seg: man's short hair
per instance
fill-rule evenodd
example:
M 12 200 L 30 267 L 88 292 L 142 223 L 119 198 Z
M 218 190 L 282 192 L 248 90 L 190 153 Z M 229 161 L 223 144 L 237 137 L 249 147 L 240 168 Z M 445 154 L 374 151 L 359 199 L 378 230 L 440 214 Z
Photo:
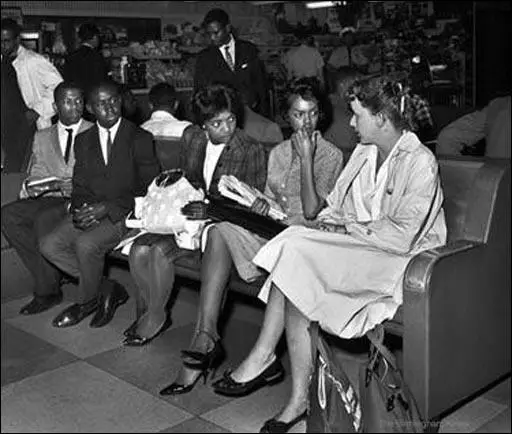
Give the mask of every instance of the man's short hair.
M 224 27 L 230 24 L 230 18 L 227 12 L 220 8 L 216 8 L 209 11 L 206 15 L 201 26 L 205 27 L 214 22 L 218 22 Z
M 106 80 L 95 85 L 90 88 L 88 93 L 87 94 L 87 101 L 91 101 L 93 97 L 100 89 L 106 89 L 113 90 L 117 96 L 122 96 L 122 91 L 119 85 L 119 84 L 114 81 L 110 80 Z
M 81 41 L 88 41 L 92 40 L 95 36 L 99 36 L 100 34 L 99 28 L 94 24 L 92 23 L 85 23 L 79 26 L 78 35 Z
M 54 101 L 57 102 L 64 93 L 65 91 L 70 90 L 79 90 L 83 98 L 84 94 L 83 89 L 77 84 L 73 82 L 69 81 L 62 81 L 62 82 L 58 84 L 53 93 L 54 97 Z
M 20 34 L 22 29 L 20 25 L 14 20 L 10 18 L 5 18 L 1 20 L 1 30 L 3 31 L 5 30 L 11 32 L 14 38 L 18 38 Z
M 158 83 L 152 87 L 149 93 L 148 97 L 149 101 L 153 106 L 155 108 L 162 107 L 166 107 L 173 108 L 175 103 L 177 99 L 177 93 L 175 89 L 171 84 L 167 83 Z

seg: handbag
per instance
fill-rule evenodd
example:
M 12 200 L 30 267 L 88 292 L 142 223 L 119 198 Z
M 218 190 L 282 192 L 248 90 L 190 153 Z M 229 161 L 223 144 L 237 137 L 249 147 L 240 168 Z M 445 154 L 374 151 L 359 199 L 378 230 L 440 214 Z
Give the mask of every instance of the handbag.
M 136 217 L 141 220 L 141 227 L 147 231 L 152 233 L 165 234 L 174 234 L 185 231 L 187 218 L 182 214 L 181 210 L 183 206 L 192 201 L 203 201 L 205 196 L 203 190 L 196 190 L 190 183 L 181 169 L 171 169 L 173 170 L 164 171 L 153 180 L 148 188 L 146 196 L 141 201 L 140 206 L 138 206 Z
M 315 362 L 309 390 L 309 408 L 307 422 L 307 433 L 355 433 L 362 432 L 362 409 L 356 391 L 343 368 L 342 361 L 337 359 L 335 353 L 319 332 L 319 326 L 317 322 L 312 322 L 310 328 L 312 347 L 312 352 Z
M 365 335 L 370 339 L 370 347 L 368 361 L 360 368 L 359 375 L 360 400 L 363 410 L 363 432 L 412 433 L 424 432 L 425 425 L 422 420 L 414 397 L 404 381 L 402 374 L 393 355 L 384 345 L 384 327 L 379 325 Z

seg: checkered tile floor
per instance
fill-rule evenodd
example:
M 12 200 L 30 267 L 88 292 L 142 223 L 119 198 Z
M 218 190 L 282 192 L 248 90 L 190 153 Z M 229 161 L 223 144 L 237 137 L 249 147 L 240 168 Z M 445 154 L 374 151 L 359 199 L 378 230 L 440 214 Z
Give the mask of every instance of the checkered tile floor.
M 90 329 L 87 321 L 69 329 L 57 329 L 51 326 L 51 319 L 73 299 L 66 290 L 66 303 L 40 315 L 25 317 L 17 315 L 19 308 L 31 298 L 27 297 L 2 304 L 1 318 L 2 322 L 1 432 L 154 432 L 175 433 L 200 432 L 207 433 L 258 432 L 264 421 L 274 415 L 284 403 L 290 384 L 289 375 L 282 384 L 262 389 L 246 398 L 230 399 L 215 394 L 208 384 L 198 383 L 191 393 L 176 397 L 162 397 L 157 394 L 160 389 L 173 381 L 180 365 L 180 350 L 187 347 L 195 319 L 198 300 L 198 290 L 182 287 L 179 292 L 172 310 L 173 326 L 148 346 L 140 348 L 126 348 L 121 345 L 121 333 L 131 322 L 135 306 L 130 302 L 119 309 L 112 323 L 102 329 Z M 447 417 L 442 423 L 441 432 L 511 432 L 510 399 L 510 378 L 494 389 Z M 230 366 L 236 365 L 247 353 L 257 336 L 263 313 L 261 308 L 239 300 L 234 303 L 224 329 L 224 342 L 229 355 L 217 374 Z M 305 423 L 295 426 L 295 432 L 305 432 Z M 286 368 L 289 362 L 285 355 L 284 359 Z

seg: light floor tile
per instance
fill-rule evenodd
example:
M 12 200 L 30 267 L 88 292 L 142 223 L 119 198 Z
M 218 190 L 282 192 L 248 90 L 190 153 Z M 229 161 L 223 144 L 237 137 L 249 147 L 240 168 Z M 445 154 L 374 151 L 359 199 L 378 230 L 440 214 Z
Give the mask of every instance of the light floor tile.
M 2 388 L 1 398 L 2 416 L 2 432 L 148 432 L 156 432 L 181 423 L 190 418 L 189 414 L 84 362 L 78 362 L 73 364 Z
M 502 412 L 496 417 L 489 422 L 484 425 L 474 432 L 477 433 L 511 433 L 511 410 L 509 406 L 505 411 Z
M 475 431 L 490 421 L 507 408 L 506 406 L 483 398 L 477 398 L 451 414 L 441 421 L 440 433 L 467 433 Z
M 123 338 L 122 332 L 133 322 L 135 309 L 134 303 L 131 298 L 126 304 L 118 308 L 112 322 L 104 327 L 95 329 L 88 326 L 93 316 L 91 315 L 75 326 L 68 328 L 56 328 L 51 325 L 53 318 L 71 304 L 64 303 L 57 307 L 38 315 L 28 316 L 17 316 L 8 320 L 10 324 L 49 342 L 81 358 L 89 357 L 121 346 Z M 172 314 L 174 324 L 185 324 L 195 321 L 196 307 L 188 303 L 178 300 L 175 304 Z
M 77 361 L 76 357 L 34 336 L 16 328 L 2 321 L 1 334 L 1 385 L 4 386 L 7 384 L 18 381 L 30 376 L 36 375 L 65 365 Z
M 32 299 L 32 296 L 28 296 L 16 299 L 11 301 L 5 302 L 1 304 L 1 319 L 4 320 L 15 318 L 19 316 L 19 310 Z
M 510 375 L 508 378 L 483 395 L 482 397 L 510 407 L 511 403 L 511 380 Z
M 195 418 L 173 427 L 166 430 L 161 431 L 161 433 L 213 433 L 217 434 L 230 433 L 230 432 L 216 425 L 206 421 L 200 418 Z

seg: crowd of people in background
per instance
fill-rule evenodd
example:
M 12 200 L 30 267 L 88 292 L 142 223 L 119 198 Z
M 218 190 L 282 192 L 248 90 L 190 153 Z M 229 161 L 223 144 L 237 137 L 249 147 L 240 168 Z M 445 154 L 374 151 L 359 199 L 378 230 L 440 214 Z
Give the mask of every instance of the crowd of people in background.
M 232 175 L 258 189 L 277 202 L 286 214 L 286 230 L 270 240 L 235 224 L 223 222 L 210 226 L 204 239 L 201 275 L 201 299 L 196 326 L 188 349 L 183 352 L 183 366 L 161 395 L 185 394 L 226 356 L 217 327 L 227 285 L 233 268 L 246 282 L 268 276 L 258 298 L 268 304 L 260 336 L 244 362 L 213 384 L 216 393 L 240 397 L 283 379 L 285 370 L 274 352 L 279 338 L 285 332 L 291 359 L 292 391 L 285 407 L 262 427 L 261 432 L 285 432 L 305 417 L 309 376 L 312 364 L 308 324 L 317 320 L 326 331 L 347 338 L 360 336 L 373 326 L 393 316 L 401 302 L 401 278 L 412 254 L 447 242 L 437 157 L 422 142 L 436 138 L 429 104 L 415 78 L 373 72 L 354 43 L 354 29 L 343 32 L 344 43 L 325 62 L 312 38 L 301 34 L 300 45 L 287 53 L 284 62 L 289 82 L 283 113 L 288 125 L 276 124 L 270 111 L 268 77 L 256 46 L 233 35 L 229 14 L 218 8 L 207 13 L 202 23 L 211 45 L 198 54 L 190 119 L 178 118 L 180 99 L 172 84 L 158 83 L 149 92 L 150 119 L 144 119 L 131 90 L 111 81 L 101 55 L 98 29 L 93 23 L 80 27 L 81 46 L 69 58 L 62 76 L 46 58 L 20 45 L 20 28 L 13 20 L 2 19 L 2 158 L 5 171 L 28 171 L 18 201 L 2 207 L 2 231 L 35 279 L 34 298 L 19 311 L 24 315 L 39 314 L 61 303 L 64 277 L 77 282 L 77 301 L 53 318 L 55 328 L 72 327 L 92 315 L 90 327 L 105 327 L 130 296 L 122 285 L 102 275 L 106 256 L 127 234 L 125 218 L 134 209 L 135 197 L 142 197 L 162 170 L 155 151 L 154 137 L 176 138 L 180 144 L 180 166 L 192 185 L 215 197 L 222 175 Z M 130 271 L 136 284 L 134 322 L 123 334 L 126 346 L 145 346 L 172 324 L 168 303 L 174 283 L 174 261 L 184 254 L 174 235 L 148 233 L 136 240 L 129 254 Z M 485 138 L 485 156 L 510 159 L 510 96 L 491 101 L 485 109 L 467 115 L 446 126 L 437 136 L 437 154 L 457 154 Z M 182 212 L 191 219 L 208 219 L 208 209 L 203 201 L 187 205 Z M 250 207 L 254 213 L 268 216 L 270 203 L 259 199 Z M 32 182 L 50 177 L 59 179 L 49 192 Z

